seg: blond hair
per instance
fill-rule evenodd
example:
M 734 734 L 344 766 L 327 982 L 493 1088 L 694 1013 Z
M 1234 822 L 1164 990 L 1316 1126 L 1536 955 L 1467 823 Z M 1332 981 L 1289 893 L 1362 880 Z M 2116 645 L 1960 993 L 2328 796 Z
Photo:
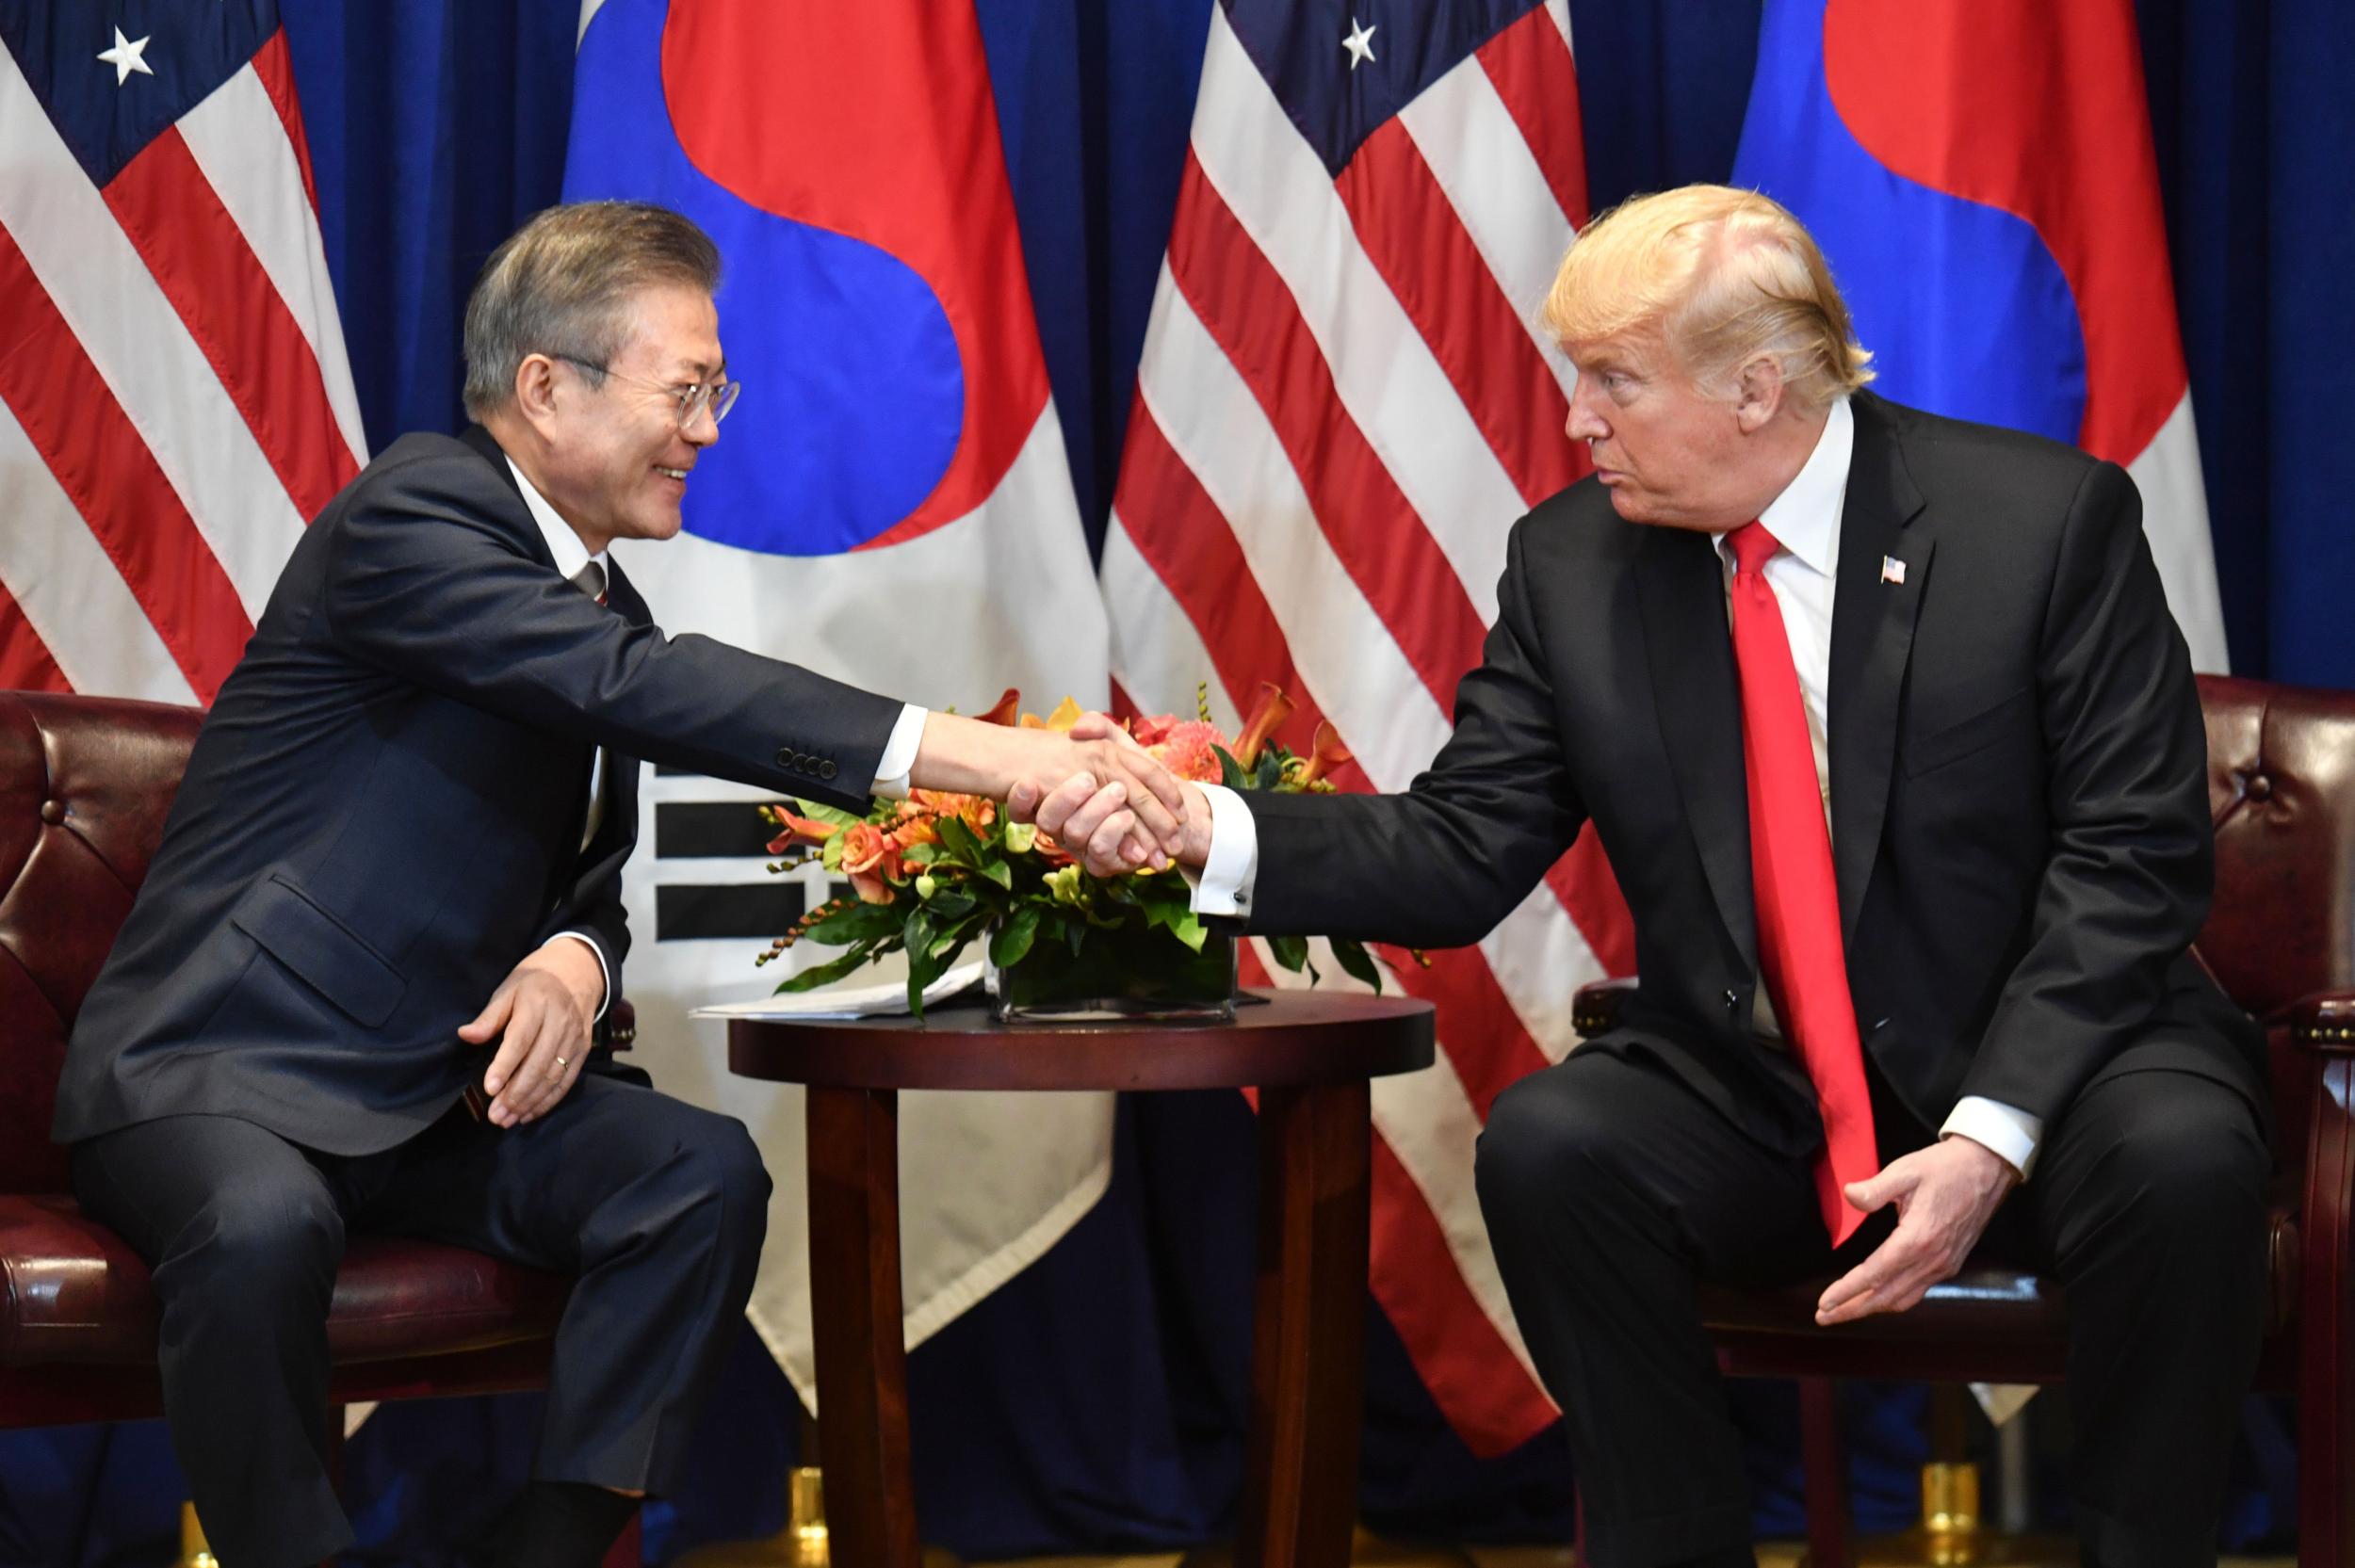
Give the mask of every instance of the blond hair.
M 1782 206 L 1758 192 L 1719 186 L 1695 185 L 1629 200 L 1592 221 L 1573 241 L 1542 308 L 1540 320 L 1558 341 L 1570 344 L 1606 339 L 1632 330 L 1656 329 L 1698 386 L 1724 394 L 1740 367 L 1763 355 L 1776 361 L 1786 386 L 1803 409 L 1814 410 L 1873 380 L 1869 352 L 1855 342 L 1851 319 L 1821 251 L 1804 227 Z

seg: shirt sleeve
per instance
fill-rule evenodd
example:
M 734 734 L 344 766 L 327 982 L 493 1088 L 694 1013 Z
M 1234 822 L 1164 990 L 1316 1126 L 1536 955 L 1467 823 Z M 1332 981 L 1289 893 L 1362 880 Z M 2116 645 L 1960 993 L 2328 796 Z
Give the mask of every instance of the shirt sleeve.
M 893 728 L 883 752 L 873 786 L 874 795 L 890 800 L 903 800 L 909 795 L 911 770 L 917 758 L 929 709 L 907 703 Z
M 1960 1135 L 1981 1144 L 2011 1165 L 2024 1181 L 2031 1174 L 2041 1135 L 2042 1120 L 2036 1115 L 1994 1100 L 1976 1095 L 1960 1098 L 1941 1130 L 1941 1139 Z
M 1257 871 L 1258 849 L 1255 820 L 1240 793 L 1219 784 L 1202 784 L 1200 787 L 1211 809 L 1211 841 L 1209 854 L 1200 873 L 1185 873 L 1194 890 L 1190 908 L 1197 914 L 1236 917 L 1247 916 Z

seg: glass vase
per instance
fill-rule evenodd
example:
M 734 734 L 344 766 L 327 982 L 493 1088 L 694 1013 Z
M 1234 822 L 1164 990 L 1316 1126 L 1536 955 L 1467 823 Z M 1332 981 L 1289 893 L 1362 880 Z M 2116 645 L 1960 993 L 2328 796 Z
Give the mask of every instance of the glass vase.
M 1002 969 L 993 962 L 986 964 L 986 985 L 994 1015 L 1004 1021 L 1109 1018 L 1231 1021 L 1237 990 L 1237 948 L 1232 935 L 1215 929 L 1208 933 L 1198 955 L 1164 929 L 1134 921 L 1115 928 L 1090 928 L 1078 954 L 1062 939 L 1040 938 L 1021 960 Z

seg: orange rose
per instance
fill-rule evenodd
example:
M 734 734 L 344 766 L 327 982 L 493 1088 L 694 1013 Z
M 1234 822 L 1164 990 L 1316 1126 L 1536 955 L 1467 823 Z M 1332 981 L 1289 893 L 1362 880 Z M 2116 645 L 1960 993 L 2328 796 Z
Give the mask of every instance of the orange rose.
M 901 868 L 897 847 L 890 837 L 871 823 L 861 821 L 845 830 L 840 867 L 864 903 L 889 904 L 893 899 L 886 878 Z

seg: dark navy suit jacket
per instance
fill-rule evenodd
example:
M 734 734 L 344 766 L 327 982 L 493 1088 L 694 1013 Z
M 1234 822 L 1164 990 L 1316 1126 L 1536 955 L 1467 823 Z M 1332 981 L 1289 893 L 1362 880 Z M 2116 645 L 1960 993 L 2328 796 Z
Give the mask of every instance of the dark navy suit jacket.
M 1848 975 L 1864 1046 L 1922 1123 L 1936 1129 L 1961 1095 L 1979 1094 L 2051 1121 L 2112 1064 L 2167 1065 L 2221 1080 L 2267 1117 L 2263 1039 L 2186 952 L 2207 913 L 2214 866 L 2204 733 L 2194 677 L 2142 532 L 2139 497 L 2123 470 L 2040 438 L 1937 417 L 1860 393 L 1837 564 L 1828 692 L 1831 833 Z M 1452 740 L 1406 794 L 1254 796 L 1260 849 L 1251 929 L 1315 931 L 1443 946 L 1478 941 L 1523 897 L 1587 820 L 1595 824 L 1633 918 L 1641 988 L 1622 1027 L 1593 1044 L 1659 1058 L 1737 1126 L 1767 1145 L 1798 1154 L 1822 1140 L 1811 1090 L 1790 1053 L 1761 1049 L 1750 1029 L 1759 971 L 1739 701 L 1720 558 L 1705 534 L 1625 523 L 1591 478 L 1544 502 L 1514 528 L 1485 660 L 1459 687 Z
M 642 758 L 862 810 L 901 703 L 701 637 L 665 637 L 618 569 L 602 607 L 560 576 L 497 445 L 479 428 L 461 439 L 412 434 L 390 447 L 324 510 L 291 556 L 242 658 L 207 716 L 149 875 L 73 1029 L 53 1133 L 66 1142 L 162 1116 L 197 1112 L 241 1116 L 306 1146 L 346 1155 L 392 1147 L 437 1119 L 488 1058 L 455 1036 L 519 961 L 559 930 L 577 929 L 599 946 L 617 986 L 627 942 L 618 874 L 636 839 L 637 762 Z M 593 751 L 613 752 L 601 829 L 584 850 L 581 838 Z

